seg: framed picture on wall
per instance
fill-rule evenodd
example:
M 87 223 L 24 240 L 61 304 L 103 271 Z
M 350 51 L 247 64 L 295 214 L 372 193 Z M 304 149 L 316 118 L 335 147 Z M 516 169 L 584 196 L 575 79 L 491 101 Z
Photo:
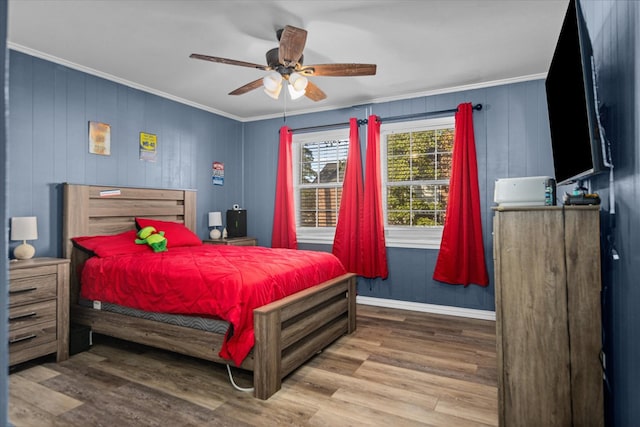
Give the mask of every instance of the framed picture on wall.
M 108 156 L 110 155 L 110 125 L 105 123 L 90 121 L 89 124 L 89 153 Z

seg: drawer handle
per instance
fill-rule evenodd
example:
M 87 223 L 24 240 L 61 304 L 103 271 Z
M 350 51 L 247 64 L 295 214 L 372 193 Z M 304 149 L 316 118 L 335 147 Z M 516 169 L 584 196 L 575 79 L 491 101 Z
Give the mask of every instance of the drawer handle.
M 18 338 L 11 339 L 9 340 L 9 344 L 12 344 L 36 338 L 36 336 L 35 334 L 32 334 Z
M 10 290 L 9 293 L 12 294 L 16 294 L 29 292 L 37 290 L 37 287 L 29 287 L 31 288 L 27 288 L 15 290 Z
M 12 321 L 18 320 L 26 318 L 33 317 L 37 315 L 37 312 L 29 312 L 31 313 L 27 313 L 11 317 L 9 317 L 9 320 Z

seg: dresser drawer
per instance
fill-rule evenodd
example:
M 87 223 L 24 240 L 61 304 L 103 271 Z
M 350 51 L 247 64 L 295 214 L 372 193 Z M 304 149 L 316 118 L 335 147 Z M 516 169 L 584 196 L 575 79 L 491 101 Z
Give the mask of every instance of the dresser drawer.
M 9 311 L 9 328 L 10 332 L 16 331 L 16 330 L 45 322 L 56 321 L 56 301 L 53 300 L 36 303 L 11 307 Z
M 45 276 L 46 275 L 57 274 L 57 265 L 41 265 L 27 268 L 14 268 L 10 269 L 10 280 L 19 279 L 29 277 Z M 10 265 L 10 267 L 15 267 L 14 265 Z
M 56 322 L 54 318 L 54 320 L 42 323 L 33 324 L 16 330 L 9 333 L 9 357 L 10 365 L 33 359 L 33 358 L 57 352 L 58 348 L 58 342 Z
M 57 274 L 48 274 L 15 278 L 12 273 L 9 290 L 10 306 L 20 305 L 38 301 L 56 298 L 57 292 Z

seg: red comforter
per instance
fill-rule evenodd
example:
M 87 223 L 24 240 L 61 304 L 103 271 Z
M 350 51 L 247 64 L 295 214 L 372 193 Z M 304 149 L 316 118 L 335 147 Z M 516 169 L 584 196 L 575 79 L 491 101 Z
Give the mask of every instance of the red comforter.
M 219 355 L 240 365 L 254 345 L 253 309 L 338 276 L 346 272 L 339 260 L 330 253 L 299 250 L 227 246 L 202 245 L 198 246 L 173 248 L 166 252 L 123 255 L 103 258 L 93 257 L 88 260 L 82 273 L 81 297 L 88 299 L 108 302 L 148 311 L 216 317 L 228 321 L 231 325 Z

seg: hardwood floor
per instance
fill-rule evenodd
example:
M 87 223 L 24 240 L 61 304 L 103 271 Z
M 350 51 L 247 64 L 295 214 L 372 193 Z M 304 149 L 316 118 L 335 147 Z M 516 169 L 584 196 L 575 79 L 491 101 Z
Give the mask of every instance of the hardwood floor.
M 495 322 L 368 306 L 358 304 L 358 324 L 356 333 L 340 339 L 286 378 L 280 391 L 266 401 L 255 399 L 250 393 L 234 390 L 224 366 L 101 336 L 94 336 L 94 344 L 89 351 L 77 354 L 58 365 L 53 358 L 13 368 L 9 378 L 9 421 L 16 426 L 343 426 L 379 425 L 384 426 L 493 426 L 498 425 Z M 251 387 L 251 373 L 233 369 L 234 380 L 239 387 Z

